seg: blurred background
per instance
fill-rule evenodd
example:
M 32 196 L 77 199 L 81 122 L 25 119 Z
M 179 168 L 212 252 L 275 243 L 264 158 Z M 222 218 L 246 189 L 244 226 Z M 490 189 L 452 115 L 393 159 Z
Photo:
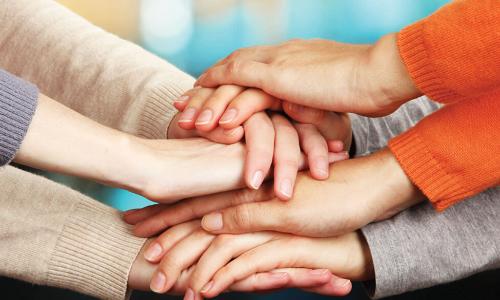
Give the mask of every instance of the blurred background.
M 236 49 L 253 45 L 276 43 L 292 38 L 323 38 L 352 43 L 372 43 L 384 34 L 396 31 L 430 14 L 448 1 L 444 0 L 350 0 L 164 0 L 60 0 L 61 3 L 95 24 L 123 38 L 138 44 L 164 58 L 194 76 L 199 75 L 204 69 Z M 151 203 L 143 198 L 123 190 L 107 188 L 93 183 L 54 174 L 43 174 L 121 210 L 145 206 Z M 284 291 L 266 295 L 227 295 L 220 298 L 226 299 L 322 299 L 322 297 L 293 291 Z M 361 287 L 357 286 L 349 299 L 367 299 Z M 134 299 L 144 299 L 151 296 L 144 294 L 136 294 Z

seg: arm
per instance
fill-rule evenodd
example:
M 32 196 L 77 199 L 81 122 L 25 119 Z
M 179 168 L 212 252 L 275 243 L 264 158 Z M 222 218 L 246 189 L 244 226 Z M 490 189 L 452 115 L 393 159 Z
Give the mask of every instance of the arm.
M 500 188 L 494 188 L 484 192 L 465 202 L 458 204 L 442 213 L 436 213 L 430 205 L 422 204 L 403 212 L 392 219 L 366 226 L 362 231 L 367 241 L 372 257 L 375 274 L 374 284 L 368 284 L 370 292 L 376 299 L 454 281 L 488 270 L 500 268 Z
M 125 299 L 129 270 L 145 240 L 132 236 L 128 226 L 121 221 L 120 214 L 115 210 L 90 199 L 83 195 L 38 176 L 8 166 L 0 170 L 0 222 L 0 275 L 6 276 L 42 285 L 47 285 L 71 289 L 100 298 L 113 299 Z
M 375 278 L 374 282 L 367 283 L 370 292 L 376 299 L 461 279 L 483 271 L 498 268 L 500 264 L 500 257 L 497 251 L 488 251 L 500 247 L 499 231 L 500 190 L 496 188 L 485 191 L 465 203 L 461 203 L 439 214 L 432 210 L 431 206 L 423 204 L 401 213 L 389 220 L 368 225 L 362 229 L 372 256 Z M 421 97 L 402 106 L 393 114 L 387 117 L 375 119 L 351 115 L 357 155 L 365 155 L 383 148 L 390 139 L 411 127 L 421 119 L 439 109 L 439 105 L 425 98 Z
M 193 78 L 158 57 L 131 43 L 123 40 L 91 24 L 54 1 L 44 0 L 6 0 L 1 2 L 0 23 L 10 25 L 0 27 L 0 42 L 2 46 L 1 67 L 36 84 L 44 94 L 97 121 L 102 124 L 137 135 L 149 138 L 165 138 L 167 128 L 176 111 L 171 103 L 193 84 Z

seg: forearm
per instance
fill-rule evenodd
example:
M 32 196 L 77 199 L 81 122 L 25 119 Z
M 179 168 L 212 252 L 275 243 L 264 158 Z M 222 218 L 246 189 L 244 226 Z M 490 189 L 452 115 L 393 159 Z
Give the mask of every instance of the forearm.
M 134 154 L 132 148 L 134 137 L 128 135 L 101 125 L 58 103 L 45 96 L 40 94 L 37 108 L 27 133 L 14 160 L 19 163 L 43 170 L 87 178 L 110 185 L 133 189 L 133 175 L 139 172 L 132 172 L 134 162 L 133 157 L 137 157 L 138 153 Z
M 486 270 L 500 268 L 500 254 L 496 249 L 500 249 L 500 188 L 494 188 L 480 194 L 466 202 L 460 203 L 442 213 L 436 213 L 429 204 L 422 204 L 399 214 L 392 219 L 368 225 L 362 231 L 368 243 L 373 261 L 375 273 L 375 285 L 371 287 L 372 296 L 379 298 L 437 285 L 467 277 Z
M 117 211 L 65 187 L 38 176 L 8 166 L 0 170 L 0 229 L 0 275 L 14 278 L 33 283 L 70 289 L 99 298 L 112 299 L 125 299 L 129 270 L 145 240 L 133 236 Z
M 38 105 L 25 138 L 15 158 L 16 162 L 36 168 L 86 178 L 112 186 L 127 189 L 159 202 L 171 201 L 189 197 L 230 190 L 244 186 L 243 177 L 243 166 L 245 155 L 245 148 L 243 144 L 224 145 L 212 143 L 202 139 L 172 140 L 151 140 L 139 138 L 102 125 L 79 114 L 41 94 Z
M 168 125 L 176 112 L 171 103 L 193 84 L 193 79 L 167 62 L 137 46 L 100 29 L 70 11 L 54 1 L 44 0 L 6 0 L 1 3 L 0 23 L 10 25 L 0 27 L 0 42 L 3 46 L 0 66 L 36 84 L 44 94 L 105 125 L 134 134 L 150 138 L 165 138 Z

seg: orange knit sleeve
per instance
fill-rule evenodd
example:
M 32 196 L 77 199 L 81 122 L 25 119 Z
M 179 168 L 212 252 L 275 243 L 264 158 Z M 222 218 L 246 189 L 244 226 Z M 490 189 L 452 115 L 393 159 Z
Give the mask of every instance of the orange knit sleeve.
M 441 110 L 424 119 L 413 128 L 390 141 L 389 147 L 410 179 L 420 188 L 438 210 L 442 210 L 456 202 L 480 192 L 489 187 L 500 184 L 500 0 L 467 0 L 453 2 L 429 17 L 404 29 L 399 33 L 398 42 L 401 57 L 417 87 L 431 99 L 448 104 Z
M 398 34 L 398 44 L 403 61 L 416 85 L 422 92 L 433 100 L 445 103 L 450 103 L 489 92 L 500 87 L 500 0 L 463 0 L 453 2 L 445 6 L 427 18 L 405 28 Z
M 389 142 L 389 147 L 412 182 L 417 185 L 439 211 L 457 202 L 480 192 L 492 186 L 500 184 L 500 92 L 448 105 L 422 120 L 414 127 Z

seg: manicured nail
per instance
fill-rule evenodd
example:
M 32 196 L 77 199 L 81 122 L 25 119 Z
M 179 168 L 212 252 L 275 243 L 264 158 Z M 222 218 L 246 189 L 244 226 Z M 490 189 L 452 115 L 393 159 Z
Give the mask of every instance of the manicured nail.
M 190 97 L 185 95 L 183 96 L 182 96 L 175 100 L 174 103 L 178 103 L 181 104 L 188 100 L 189 98 Z
M 291 197 L 292 195 L 292 184 L 290 179 L 283 179 L 280 184 L 280 192 L 287 197 Z
M 223 114 L 219 122 L 221 124 L 225 124 L 230 122 L 236 118 L 238 112 L 237 109 L 234 108 L 230 108 Z
M 213 114 L 212 110 L 208 109 L 205 109 L 200 115 L 196 121 L 197 126 L 198 125 L 202 125 L 206 124 L 210 122 L 213 116 Z
M 309 273 L 314 276 L 320 276 L 324 275 L 330 271 L 326 269 L 313 269 L 315 270 L 310 270 Z
M 342 288 L 346 286 L 350 283 L 350 280 L 344 279 L 342 279 L 338 278 L 340 279 L 336 279 L 332 282 L 332 286 L 338 288 Z
M 178 122 L 192 122 L 195 114 L 196 113 L 196 109 L 194 108 L 188 108 L 182 113 L 180 118 Z
M 166 276 L 164 273 L 160 272 L 158 272 L 152 279 L 150 287 L 152 291 L 157 293 L 161 293 L 165 286 L 166 282 Z
M 192 289 L 190 288 L 189 287 L 186 291 L 184 298 L 184 300 L 194 300 L 194 293 Z
M 160 244 L 156 243 L 154 243 L 148 247 L 144 254 L 145 259 L 151 262 L 158 260 L 163 251 L 163 250 Z
M 223 223 L 222 214 L 220 213 L 215 213 L 204 216 L 202 220 L 202 227 L 207 230 L 210 231 L 214 231 L 219 230 L 223 228 Z
M 316 172 L 320 174 L 322 176 L 326 177 L 328 174 L 328 161 L 325 159 L 321 159 L 317 161 L 315 166 L 316 170 Z
M 202 288 L 200 292 L 202 293 L 206 293 L 213 287 L 214 283 L 215 282 L 211 281 L 209 282 Z
M 263 172 L 259 170 L 255 172 L 252 178 L 251 183 L 252 188 L 257 189 L 259 188 L 263 181 Z
M 341 154 L 347 158 L 349 158 L 349 152 L 345 151 L 342 151 Z

